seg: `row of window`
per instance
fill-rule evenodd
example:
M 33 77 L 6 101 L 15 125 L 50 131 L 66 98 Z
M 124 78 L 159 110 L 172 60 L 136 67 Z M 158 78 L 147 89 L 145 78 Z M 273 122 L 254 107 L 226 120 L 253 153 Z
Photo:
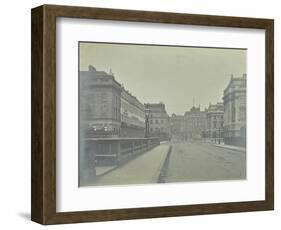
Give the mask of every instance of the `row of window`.
M 206 123 L 204 122 L 190 122 L 185 124 L 187 125 L 185 126 L 190 127 L 198 127 L 205 126 Z
M 121 103 L 121 107 L 128 111 L 141 117 L 145 117 L 145 115 L 144 110 L 143 112 L 140 108 L 133 104 L 131 104 L 124 100 L 122 100 Z
M 150 120 L 150 124 L 153 124 L 155 121 L 155 124 L 164 124 L 165 121 L 164 120 L 160 120 L 154 119 L 156 120 Z
M 214 129 L 218 128 L 222 128 L 223 126 L 223 121 L 219 122 L 220 121 L 213 121 L 213 127 L 212 128 L 216 128 Z M 208 127 L 210 128 L 212 127 L 210 127 L 211 125 L 211 123 L 208 123 Z
M 167 129 L 165 128 L 150 128 L 150 132 L 167 132 Z
M 223 119 L 223 115 L 219 115 L 215 116 L 212 116 L 214 120 L 218 120 Z

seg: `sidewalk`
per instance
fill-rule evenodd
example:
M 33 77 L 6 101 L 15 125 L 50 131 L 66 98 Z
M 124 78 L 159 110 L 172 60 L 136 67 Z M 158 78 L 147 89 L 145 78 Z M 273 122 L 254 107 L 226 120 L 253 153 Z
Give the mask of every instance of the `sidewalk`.
M 115 166 L 97 166 L 96 169 L 96 175 L 99 176 L 100 176 L 109 172 L 113 170 L 119 166 L 113 165 Z
M 165 143 L 160 145 L 153 149 L 145 153 L 123 165 L 109 172 L 104 175 L 99 177 L 97 181 L 88 185 L 100 185 L 98 186 L 107 185 L 117 185 L 138 184 L 157 183 L 160 172 L 163 165 L 169 149 L 169 144 Z
M 213 144 L 213 146 L 220 147 L 220 148 L 224 148 L 236 151 L 242 152 L 246 152 L 246 148 L 242 147 L 229 145 L 221 144 Z

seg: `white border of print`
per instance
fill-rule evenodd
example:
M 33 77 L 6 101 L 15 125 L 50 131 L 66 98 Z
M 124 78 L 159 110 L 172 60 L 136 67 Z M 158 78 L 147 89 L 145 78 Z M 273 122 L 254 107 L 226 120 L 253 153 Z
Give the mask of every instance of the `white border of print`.
M 57 154 L 57 212 L 129 208 L 195 204 L 263 200 L 265 199 L 265 34 L 265 30 L 180 25 L 149 23 L 94 20 L 63 18 L 57 18 L 57 25 Z M 247 180 L 191 183 L 180 183 L 128 186 L 114 186 L 78 188 L 78 65 L 78 43 L 80 41 L 106 42 L 152 44 L 215 47 L 247 48 L 247 171 Z

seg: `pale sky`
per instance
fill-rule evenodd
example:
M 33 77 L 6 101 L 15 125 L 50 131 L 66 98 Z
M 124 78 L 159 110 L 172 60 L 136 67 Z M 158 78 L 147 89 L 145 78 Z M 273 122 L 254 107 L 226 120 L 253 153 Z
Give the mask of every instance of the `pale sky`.
M 163 46 L 123 44 L 87 43 L 80 43 L 80 44 L 80 70 L 88 70 L 88 65 L 92 65 L 99 71 L 104 71 L 109 73 L 111 68 L 116 80 L 120 83 L 143 103 L 156 103 L 163 102 L 169 115 L 173 113 L 181 115 L 193 106 L 193 99 L 196 107 L 200 104 L 202 110 L 211 103 L 222 102 L 223 91 L 229 82 L 231 74 L 237 77 L 241 77 L 243 73 L 246 73 L 246 57 L 247 51 L 244 49 L 233 49 Z

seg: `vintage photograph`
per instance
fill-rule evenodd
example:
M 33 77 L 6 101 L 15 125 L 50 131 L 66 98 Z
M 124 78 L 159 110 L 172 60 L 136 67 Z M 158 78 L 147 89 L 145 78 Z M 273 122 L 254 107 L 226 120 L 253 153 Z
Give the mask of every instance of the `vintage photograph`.
M 247 178 L 246 172 L 247 90 L 247 49 L 216 47 L 199 47 L 110 43 L 88 42 L 80 41 L 78 45 L 79 53 L 78 61 L 79 65 L 78 81 L 79 85 L 79 167 L 78 183 L 79 187 L 86 186 L 130 185 L 164 183 L 175 183 L 232 180 L 243 180 Z

